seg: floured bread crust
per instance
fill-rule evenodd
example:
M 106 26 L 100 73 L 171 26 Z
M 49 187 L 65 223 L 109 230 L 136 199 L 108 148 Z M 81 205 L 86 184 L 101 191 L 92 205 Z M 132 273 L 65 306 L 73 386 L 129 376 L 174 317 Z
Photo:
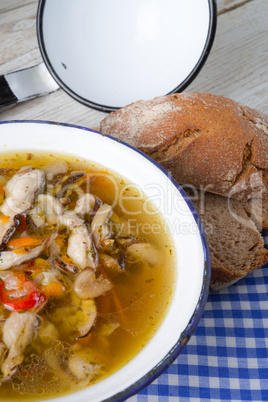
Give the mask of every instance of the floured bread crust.
M 185 93 L 159 97 L 148 101 L 137 101 L 117 111 L 112 113 L 102 120 L 100 127 L 102 133 L 109 134 L 134 146 L 153 158 L 168 170 L 179 183 L 193 185 L 203 190 L 245 201 L 254 198 L 261 198 L 268 199 L 268 118 L 256 111 L 224 97 L 209 94 L 193 93 Z

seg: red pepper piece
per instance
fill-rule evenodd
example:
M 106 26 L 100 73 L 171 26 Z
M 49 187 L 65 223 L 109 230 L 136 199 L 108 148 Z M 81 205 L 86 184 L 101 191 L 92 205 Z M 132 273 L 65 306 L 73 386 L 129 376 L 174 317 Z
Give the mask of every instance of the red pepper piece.
M 5 283 L 3 280 L 0 285 L 0 299 L 5 308 L 11 311 L 21 311 L 28 310 L 34 307 L 36 307 L 42 304 L 46 301 L 46 297 L 43 293 L 39 291 L 36 285 L 32 282 L 28 280 L 25 280 L 22 285 L 21 289 L 14 289 L 10 290 L 6 289 Z

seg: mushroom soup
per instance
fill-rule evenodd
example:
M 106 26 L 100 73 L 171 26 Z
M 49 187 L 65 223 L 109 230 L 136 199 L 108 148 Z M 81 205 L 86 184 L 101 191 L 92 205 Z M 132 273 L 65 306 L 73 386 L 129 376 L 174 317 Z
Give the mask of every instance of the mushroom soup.
M 72 157 L 39 153 L 2 154 L 0 164 L 0 313 L 1 325 L 0 360 L 1 370 L 0 401 L 15 400 L 41 400 L 77 391 L 103 379 L 117 370 L 134 357 L 151 338 L 159 326 L 167 310 L 175 280 L 175 261 L 171 239 L 162 219 L 149 201 L 136 186 L 106 169 Z

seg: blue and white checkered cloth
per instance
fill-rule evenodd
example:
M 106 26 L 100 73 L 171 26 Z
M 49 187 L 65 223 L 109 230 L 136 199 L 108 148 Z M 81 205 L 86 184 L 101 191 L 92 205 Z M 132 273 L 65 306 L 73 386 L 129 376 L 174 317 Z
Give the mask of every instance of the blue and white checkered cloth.
M 164 374 L 137 395 L 128 399 L 129 402 L 165 402 L 180 401 L 184 402 L 228 401 L 241 401 L 268 402 L 268 263 L 264 266 L 228 288 L 210 294 L 204 312 L 197 329 L 182 353 Z

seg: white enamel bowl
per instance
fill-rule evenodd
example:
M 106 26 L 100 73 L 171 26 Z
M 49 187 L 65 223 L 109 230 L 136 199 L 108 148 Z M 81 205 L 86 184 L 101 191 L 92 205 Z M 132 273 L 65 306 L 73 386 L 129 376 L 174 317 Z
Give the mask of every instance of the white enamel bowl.
M 142 189 L 148 198 L 152 200 L 165 220 L 170 229 L 176 255 L 176 280 L 174 292 L 166 315 L 161 325 L 153 337 L 140 353 L 121 369 L 106 379 L 82 391 L 52 400 L 56 402 L 113 401 L 124 400 L 136 393 L 149 384 L 167 368 L 181 352 L 197 326 L 202 314 L 207 299 L 210 276 L 210 263 L 207 245 L 197 213 L 184 192 L 162 168 L 152 160 L 136 150 L 111 138 L 85 128 L 40 121 L 16 122 L 1 122 L 0 127 L 0 152 L 21 151 L 47 151 L 77 156 L 104 166 L 119 174 Z
M 216 0 L 75 0 L 39 0 L 37 19 L 37 30 L 39 46 L 45 63 L 52 76 L 65 91 L 79 101 L 91 107 L 101 110 L 110 111 L 140 99 L 144 100 L 169 93 L 180 92 L 188 86 L 200 71 L 208 56 L 215 36 L 217 15 Z

